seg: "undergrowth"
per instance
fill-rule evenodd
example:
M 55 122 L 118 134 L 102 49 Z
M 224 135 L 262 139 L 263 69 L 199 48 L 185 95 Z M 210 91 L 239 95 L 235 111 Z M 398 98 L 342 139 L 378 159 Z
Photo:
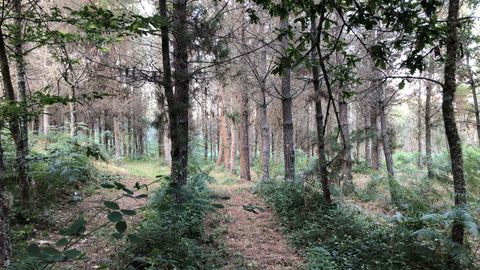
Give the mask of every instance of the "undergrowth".
M 126 251 L 128 261 L 126 261 L 127 269 L 218 269 L 219 250 L 208 245 L 212 240 L 205 232 L 204 221 L 207 215 L 217 208 L 224 206 L 215 202 L 219 199 L 228 199 L 214 195 L 207 187 L 208 182 L 215 180 L 205 172 L 191 173 L 186 185 L 179 190 L 170 186 L 161 187 L 151 200 L 149 207 L 144 213 L 144 220 L 137 229 L 136 238 L 143 240 L 138 243 L 131 243 Z M 182 198 L 181 202 L 176 202 L 178 197 Z
M 442 235 L 443 230 L 450 224 L 447 217 L 433 225 L 423 217 L 402 217 L 384 218 L 367 216 L 356 206 L 339 204 L 331 206 L 325 205 L 320 192 L 313 190 L 305 192 L 302 185 L 289 183 L 282 181 L 271 181 L 256 185 L 256 192 L 262 197 L 274 208 L 292 243 L 298 248 L 304 250 L 310 269 L 447 269 L 449 255 L 453 253 L 460 262 L 464 264 L 464 269 L 473 269 L 471 258 L 467 250 L 459 250 L 444 238 L 426 237 L 434 235 Z M 443 226 L 441 230 L 436 226 Z

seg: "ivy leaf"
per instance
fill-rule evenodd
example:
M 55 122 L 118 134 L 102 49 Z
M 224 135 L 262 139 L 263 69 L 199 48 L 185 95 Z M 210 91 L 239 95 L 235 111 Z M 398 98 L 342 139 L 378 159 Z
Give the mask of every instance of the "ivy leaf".
M 117 211 L 113 211 L 109 213 L 107 217 L 111 222 L 118 222 L 122 220 L 123 218 L 123 217 L 122 213 L 121 213 Z
M 65 251 L 63 254 L 69 259 L 75 259 L 79 257 L 82 253 L 82 252 L 76 249 L 72 249 Z
M 102 182 L 101 187 L 109 189 L 115 188 L 115 185 L 114 185 L 110 183 L 103 183 Z
M 124 214 L 129 216 L 133 216 L 136 215 L 136 211 L 135 210 L 125 209 L 121 209 L 120 211 Z
M 127 227 L 127 223 L 125 221 L 121 221 L 116 223 L 115 227 L 118 233 L 122 234 L 126 231 Z
M 41 251 L 40 247 L 36 244 L 32 244 L 27 247 L 27 252 L 30 256 L 35 257 L 40 257 L 41 255 Z
M 147 198 L 149 196 L 146 194 L 141 194 L 134 197 L 137 199 Z
M 64 237 L 65 238 L 62 238 L 57 241 L 56 241 L 55 245 L 61 247 L 59 246 L 64 246 L 68 244 L 69 240 L 68 239 Z
M 69 227 L 65 229 L 60 230 L 60 235 L 67 236 L 77 236 L 82 234 L 86 231 L 86 227 L 85 226 L 86 222 L 84 218 L 82 217 L 78 219 Z
M 115 202 L 111 201 L 104 201 L 104 203 L 105 207 L 106 207 L 113 210 L 118 210 L 120 209 L 119 205 Z

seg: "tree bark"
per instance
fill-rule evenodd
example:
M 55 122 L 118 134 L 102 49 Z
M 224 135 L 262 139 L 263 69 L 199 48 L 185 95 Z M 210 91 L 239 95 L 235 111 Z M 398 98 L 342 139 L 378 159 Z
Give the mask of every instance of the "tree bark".
M 319 175 L 321 180 L 322 186 L 323 197 L 327 205 L 331 205 L 332 201 L 330 187 L 328 176 L 326 155 L 325 144 L 325 132 L 324 119 L 322 107 L 321 96 L 320 75 L 320 71 L 318 65 L 312 65 L 312 79 L 315 96 L 315 114 L 316 124 L 319 165 Z M 319 46 L 316 42 L 317 31 L 316 28 L 315 18 L 312 18 L 311 33 L 311 39 L 312 47 L 315 45 L 317 50 L 313 49 L 311 54 L 311 58 L 313 62 L 317 61 L 319 57 L 318 51 L 320 50 Z M 320 26 L 324 23 L 320 20 Z M 325 11 L 323 9 L 322 13 Z
M 113 117 L 114 136 L 115 150 L 115 157 L 118 161 L 121 157 L 121 147 L 120 136 L 120 132 L 118 116 L 114 116 L 116 117 Z
M 365 154 L 365 160 L 366 164 L 371 164 L 371 157 L 370 138 L 370 132 L 369 119 L 367 113 L 364 113 L 364 140 L 365 146 L 364 144 L 365 150 L 364 148 Z
M 46 136 L 48 135 L 49 131 L 49 125 L 50 127 L 49 118 L 49 111 L 47 106 L 46 105 L 43 109 L 43 115 L 42 113 L 43 122 L 42 120 L 43 135 Z
M 177 188 L 179 188 L 185 184 L 187 180 L 187 172 L 189 141 L 189 134 L 188 130 L 189 122 L 189 92 L 190 76 L 188 68 L 188 51 L 189 39 L 187 31 L 188 19 L 187 4 L 187 0 L 173 0 L 173 10 L 171 28 L 171 32 L 173 36 L 173 67 L 174 71 L 172 76 L 170 57 L 169 25 L 161 26 L 163 73 L 164 75 L 162 84 L 165 90 L 168 105 L 169 125 L 170 134 L 172 145 L 171 155 L 172 159 L 171 173 L 172 181 L 171 185 Z M 164 18 L 168 18 L 166 0 L 159 0 L 159 6 L 160 16 Z M 173 90 L 173 84 L 175 87 L 175 93 Z M 183 200 L 178 196 L 177 200 Z
M 230 154 L 229 156 L 230 158 L 228 166 L 229 167 L 232 174 L 236 174 L 236 170 L 235 164 L 237 145 L 237 127 L 235 119 L 232 119 L 231 122 L 231 130 L 230 134 L 231 134 Z
M 371 165 L 372 169 L 378 171 L 380 166 L 380 147 L 379 143 L 381 138 L 379 138 L 378 131 L 378 116 L 377 107 L 376 109 L 377 104 L 375 104 L 375 105 L 371 107 L 370 114 L 370 136 L 372 144 L 371 153 Z
M 417 160 L 417 166 L 420 170 L 423 166 L 422 157 L 422 152 L 423 148 L 422 143 L 422 102 L 421 98 L 422 94 L 421 92 L 421 88 L 419 88 L 417 95 L 417 149 L 418 153 Z
M 10 203 L 5 186 L 5 173 L 4 154 L 1 136 L 1 131 L 0 134 L 0 267 L 5 267 L 9 265 L 11 258 L 12 252 L 10 234 L 9 217 L 10 207 Z M 0 123 L 0 132 L 3 128 L 3 123 Z
M 203 97 L 203 102 L 202 106 L 203 110 L 203 122 L 202 129 L 203 127 L 202 133 L 203 131 L 204 149 L 204 160 L 207 161 L 208 157 L 208 119 L 207 100 L 208 96 L 207 87 L 204 88 Z
M 392 152 L 390 136 L 388 132 L 388 125 L 385 112 L 384 91 L 382 86 L 379 86 L 377 91 L 379 91 L 380 98 L 378 102 L 379 108 L 379 116 L 381 129 L 380 129 L 383 148 L 388 175 L 393 178 L 395 176 L 394 171 Z
M 349 127 L 348 118 L 348 105 L 345 100 L 342 99 L 339 103 L 340 130 L 342 133 L 342 137 L 344 148 L 342 151 L 342 161 L 343 165 L 342 172 L 343 190 L 344 194 L 348 195 L 354 193 L 354 186 L 352 178 L 353 178 L 352 173 L 352 165 L 351 148 Z
M 230 162 L 231 146 L 232 134 L 231 129 L 231 125 L 229 124 L 228 117 L 227 119 L 225 115 L 225 123 L 226 131 L 223 144 L 224 145 L 223 152 L 223 158 L 224 156 L 223 164 L 225 168 L 230 168 Z
M 480 147 L 480 111 L 479 109 L 476 85 L 473 74 L 470 64 L 470 53 L 468 49 L 467 48 L 466 57 L 466 65 L 468 70 L 469 82 L 471 87 L 473 100 L 474 104 L 474 112 L 476 121 L 477 141 L 477 142 Z
M 425 114 L 425 150 L 426 158 L 427 176 L 429 179 L 433 178 L 432 157 L 432 151 L 431 130 L 432 126 L 431 125 L 431 104 L 432 88 L 432 84 L 428 81 L 426 88 Z
M 225 90 L 222 85 L 219 90 L 221 104 L 220 127 L 220 138 L 219 143 L 220 143 L 218 160 L 217 161 L 217 166 L 223 163 L 224 167 L 228 167 L 229 155 L 229 144 L 230 146 L 229 140 L 228 127 L 227 114 L 226 103 Z
M 31 209 L 33 206 L 33 197 L 31 192 L 30 179 L 28 175 L 28 168 L 27 153 L 28 145 L 25 145 L 24 137 L 22 137 L 21 122 L 19 117 L 14 115 L 9 115 L 8 118 L 10 130 L 15 144 L 16 152 L 16 161 L 18 172 L 18 177 L 21 189 L 22 206 L 26 209 Z M 13 106 L 17 104 L 13 85 L 11 77 L 11 73 L 8 59 L 3 31 L 0 27 L 0 66 L 5 95 L 6 100 Z
M 242 89 L 241 95 L 240 110 L 240 118 L 239 125 L 240 123 L 239 132 L 239 148 L 240 170 L 240 178 L 244 180 L 251 181 L 250 166 L 250 156 L 249 133 L 249 99 L 247 89 Z
M 167 117 L 165 109 L 165 97 L 164 93 L 161 92 L 159 88 L 156 89 L 157 108 L 158 110 L 156 117 L 155 124 L 157 131 L 158 155 L 159 159 L 162 164 L 165 159 L 166 155 L 170 154 L 166 152 L 165 153 L 164 144 L 165 128 L 167 121 Z
M 295 176 L 295 156 L 294 133 L 293 125 L 292 106 L 291 79 L 291 68 L 289 64 L 281 71 L 282 114 L 283 126 L 283 138 L 284 158 L 285 176 L 285 180 L 294 180 Z M 287 57 L 288 41 L 288 34 L 284 33 L 281 40 L 284 56 L 282 57 Z M 281 27 L 282 31 L 288 31 L 288 16 L 287 16 L 281 20 Z
M 449 0 L 447 26 L 446 53 L 444 76 L 443 95 L 442 110 L 445 130 L 449 148 L 451 163 L 454 186 L 455 207 L 461 207 L 466 204 L 467 198 L 467 193 L 464 174 L 463 155 L 461 145 L 461 141 L 456 124 L 454 108 L 454 98 L 457 85 L 456 80 L 457 65 L 458 45 L 458 28 L 460 23 L 458 18 L 460 6 L 459 0 Z M 455 219 L 452 230 L 452 241 L 459 245 L 463 245 L 464 239 L 464 224 L 460 221 Z M 459 263 L 452 258 L 451 263 L 451 268 L 460 269 Z

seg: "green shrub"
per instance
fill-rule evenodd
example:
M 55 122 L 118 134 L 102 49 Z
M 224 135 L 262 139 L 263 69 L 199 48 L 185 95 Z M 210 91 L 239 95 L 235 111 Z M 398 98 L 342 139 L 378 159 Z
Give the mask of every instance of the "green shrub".
M 413 220 L 408 221 L 400 217 L 391 219 L 374 218 L 367 216 L 354 206 L 340 205 L 326 206 L 322 201 L 320 193 L 314 190 L 304 191 L 303 186 L 282 182 L 272 181 L 260 184 L 255 189 L 275 210 L 288 234 L 291 241 L 295 246 L 306 250 L 307 261 L 313 269 L 447 269 L 448 253 L 443 249 L 437 249 L 434 244 L 418 240 L 411 229 Z M 414 226 L 417 230 L 419 226 Z
M 151 201 L 149 209 L 144 214 L 145 220 L 139 227 L 136 234 L 137 238 L 142 239 L 141 243 L 132 243 L 127 250 L 127 254 L 132 254 L 128 267 L 151 267 L 148 269 L 206 269 L 215 268 L 214 257 L 204 245 L 205 241 L 204 228 L 204 219 L 206 215 L 222 205 L 215 203 L 215 199 L 221 198 L 211 193 L 206 183 L 214 179 L 205 173 L 196 173 L 189 176 L 187 184 L 180 190 L 167 185 L 159 189 Z M 178 196 L 182 198 L 181 204 L 175 201 Z

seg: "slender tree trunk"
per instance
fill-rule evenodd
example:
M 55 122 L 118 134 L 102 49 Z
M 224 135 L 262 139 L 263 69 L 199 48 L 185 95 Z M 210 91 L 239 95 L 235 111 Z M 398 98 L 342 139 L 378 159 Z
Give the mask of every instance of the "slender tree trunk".
M 219 153 L 217 161 L 217 165 L 225 164 L 224 160 L 227 158 L 226 155 L 226 150 L 228 143 L 227 128 L 227 124 L 226 120 L 225 111 L 222 110 L 221 120 L 219 129 L 220 127 Z
M 164 150 L 164 143 L 163 143 L 165 131 L 166 121 L 167 115 L 166 117 L 165 104 L 165 94 L 161 91 L 160 87 L 157 87 L 156 91 L 157 111 L 155 124 L 157 131 L 158 154 L 159 159 L 161 163 L 164 161 L 165 157 L 168 153 L 167 154 Z
M 240 172 L 240 178 L 244 180 L 251 181 L 250 168 L 250 156 L 249 133 L 249 101 L 247 89 L 242 89 L 241 95 L 240 110 L 239 144 Z
M 426 91 L 425 112 L 425 148 L 426 160 L 427 172 L 427 176 L 429 179 L 433 178 L 432 157 L 432 151 L 431 130 L 432 126 L 431 125 L 431 104 L 432 88 L 432 84 L 429 82 L 426 87 Z
M 9 265 L 11 258 L 12 253 L 9 222 L 10 203 L 5 186 L 5 173 L 4 154 L 1 136 L 1 130 L 3 130 L 3 123 L 0 123 L 0 267 L 5 267 Z
M 423 150 L 422 141 L 422 102 L 421 98 L 422 94 L 421 92 L 421 88 L 419 88 L 417 95 L 417 149 L 418 153 L 417 160 L 417 166 L 420 170 L 423 166 L 422 159 L 422 148 Z
M 273 161 L 276 162 L 275 155 L 275 137 L 273 131 L 271 134 L 271 150 Z
M 230 158 L 228 166 L 233 174 L 236 174 L 235 165 L 236 154 L 237 146 L 237 128 L 236 121 L 232 119 L 231 124 L 231 129 L 230 135 L 231 133 L 231 138 L 230 143 L 231 141 L 230 150 L 230 154 L 229 156 Z
M 107 152 L 109 151 L 109 133 L 108 135 L 109 128 L 107 116 L 107 110 L 104 110 L 103 117 L 104 125 L 103 142 L 104 145 Z
M 114 116 L 116 117 L 113 117 L 114 137 L 115 151 L 115 157 L 117 160 L 120 159 L 121 155 L 121 147 L 120 136 L 120 132 L 118 116 Z
M 167 98 L 168 108 L 170 136 L 172 144 L 171 156 L 172 160 L 171 172 L 172 180 L 172 186 L 179 188 L 185 184 L 187 179 L 187 172 L 189 141 L 189 92 L 190 76 L 188 68 L 188 53 L 189 39 L 187 29 L 188 22 L 187 0 L 173 0 L 173 6 L 172 23 L 161 27 L 163 72 L 164 76 L 162 84 Z M 169 28 L 170 24 L 172 28 L 171 32 L 173 36 L 173 65 L 174 71 L 172 76 L 170 59 Z M 159 7 L 160 15 L 164 18 L 168 18 L 166 0 L 159 0 Z M 177 201 L 183 200 L 178 196 Z M 175 87 L 175 93 L 173 90 L 173 84 Z
M 369 119 L 367 113 L 365 113 L 364 116 L 364 140 L 365 146 L 365 160 L 366 164 L 371 164 L 371 157 L 370 138 L 370 130 Z
M 325 142 L 325 132 L 324 119 L 321 98 L 320 75 L 320 71 L 318 65 L 312 65 L 312 69 L 313 85 L 315 96 L 315 110 L 316 126 L 317 136 L 319 167 L 319 174 L 322 185 L 323 197 L 327 205 L 331 205 L 332 201 L 330 189 L 330 182 L 328 178 L 327 163 L 326 157 Z M 317 46 L 317 50 L 312 50 L 311 57 L 314 62 L 318 59 L 319 55 L 318 51 L 319 51 L 318 45 L 316 45 L 316 37 L 317 35 L 315 19 L 312 18 L 311 32 L 312 40 L 312 47 Z M 323 22 L 320 22 L 321 25 Z
M 470 64 L 470 53 L 468 49 L 467 48 L 466 57 L 466 65 L 468 70 L 469 82 L 471 87 L 474 105 L 474 112 L 476 121 L 477 141 L 477 142 L 480 147 L 480 111 L 479 109 L 476 85 L 473 74 Z
M 69 103 L 70 123 L 70 135 L 73 137 L 78 135 L 78 121 L 77 108 L 76 101 L 73 101 Z M 71 89 L 71 99 L 74 100 L 75 100 L 76 96 L 76 91 L 74 86 L 72 86 Z
M 43 123 L 43 135 L 46 136 L 48 135 L 49 131 L 49 124 L 50 126 L 49 119 L 49 111 L 47 106 L 46 105 L 43 109 L 43 115 L 42 113 Z
M 164 136 L 164 146 L 165 156 L 164 154 L 166 164 L 170 166 L 172 165 L 171 150 L 171 141 L 170 137 L 169 132 L 167 129 Z
M 386 166 L 388 174 L 390 177 L 394 177 L 393 157 L 392 152 L 390 136 L 388 132 L 388 125 L 385 113 L 385 106 L 383 98 L 383 94 L 382 97 L 379 101 L 379 109 L 380 107 L 379 114 L 380 122 L 381 130 L 380 128 L 382 142 L 385 158 Z M 379 87 L 381 93 L 383 93 L 383 87 Z
M 376 105 L 375 105 L 371 107 L 370 114 L 370 132 L 372 144 L 371 155 L 371 166 L 373 170 L 379 170 L 380 164 L 380 148 L 379 141 L 380 139 L 378 133 L 378 114 L 377 110 Z
M 342 179 L 343 181 L 343 192 L 347 195 L 354 193 L 354 186 L 352 178 L 353 178 L 352 173 L 352 167 L 351 148 L 349 127 L 348 118 L 348 104 L 342 99 L 339 104 L 340 129 L 342 133 L 342 137 L 344 148 L 342 151 L 343 175 Z
M 28 174 L 28 170 L 27 153 L 28 145 L 25 145 L 25 141 L 22 135 L 21 124 L 19 117 L 9 116 L 8 119 L 11 132 L 15 144 L 16 152 L 16 161 L 18 173 L 18 177 L 21 188 L 22 205 L 25 209 L 29 209 L 33 207 L 33 198 L 31 192 L 30 180 Z M 5 97 L 8 102 L 15 104 L 16 100 L 14 89 L 11 77 L 11 74 L 3 32 L 0 27 L 0 66 L 4 89 Z
M 223 164 L 225 168 L 230 168 L 230 160 L 231 147 L 232 133 L 230 129 L 231 129 L 231 124 L 230 126 L 227 118 L 225 118 L 226 123 L 226 134 L 224 138 L 223 145 L 224 145 L 223 152 L 223 158 L 224 156 Z
M 207 87 L 204 88 L 203 105 L 202 103 L 203 111 L 203 133 L 204 139 L 203 137 L 204 143 L 204 160 L 206 161 L 208 158 L 208 119 L 207 100 L 208 96 Z
M 19 141 L 16 147 L 17 149 L 17 157 L 18 173 L 21 184 L 22 201 L 26 208 L 33 208 L 33 198 L 31 186 L 31 178 L 28 174 L 29 166 L 27 157 L 30 151 L 29 147 L 28 126 L 28 115 L 22 112 L 18 121 L 19 123 Z M 27 106 L 27 89 L 26 64 L 24 56 L 23 37 L 22 0 L 15 1 L 15 12 L 16 14 L 15 23 L 18 28 L 14 32 L 14 38 L 16 39 L 15 46 L 15 55 L 17 78 L 17 85 L 22 106 Z M 23 108 L 22 111 L 24 111 L 28 108 Z
M 449 0 L 447 26 L 446 55 L 444 75 L 443 96 L 442 108 L 445 130 L 449 148 L 454 186 L 455 206 L 462 207 L 466 204 L 467 198 L 467 192 L 465 182 L 461 141 L 457 128 L 454 109 L 454 103 L 455 91 L 457 86 L 456 79 L 457 66 L 458 44 L 458 28 L 460 23 L 458 18 L 460 6 L 459 0 Z M 460 221 L 455 219 L 452 230 L 452 241 L 459 245 L 463 245 L 464 239 L 464 224 Z M 451 267 L 455 269 L 460 269 L 459 263 L 452 258 L 452 263 Z
M 282 110 L 283 130 L 283 141 L 284 155 L 285 177 L 286 180 L 294 180 L 295 176 L 295 156 L 294 133 L 293 125 L 292 106 L 291 79 L 291 68 L 288 66 L 282 70 L 281 75 Z M 287 53 L 288 45 L 288 35 L 285 33 L 282 37 L 281 43 L 285 54 Z M 281 19 L 281 25 L 282 31 L 288 31 L 288 17 Z

